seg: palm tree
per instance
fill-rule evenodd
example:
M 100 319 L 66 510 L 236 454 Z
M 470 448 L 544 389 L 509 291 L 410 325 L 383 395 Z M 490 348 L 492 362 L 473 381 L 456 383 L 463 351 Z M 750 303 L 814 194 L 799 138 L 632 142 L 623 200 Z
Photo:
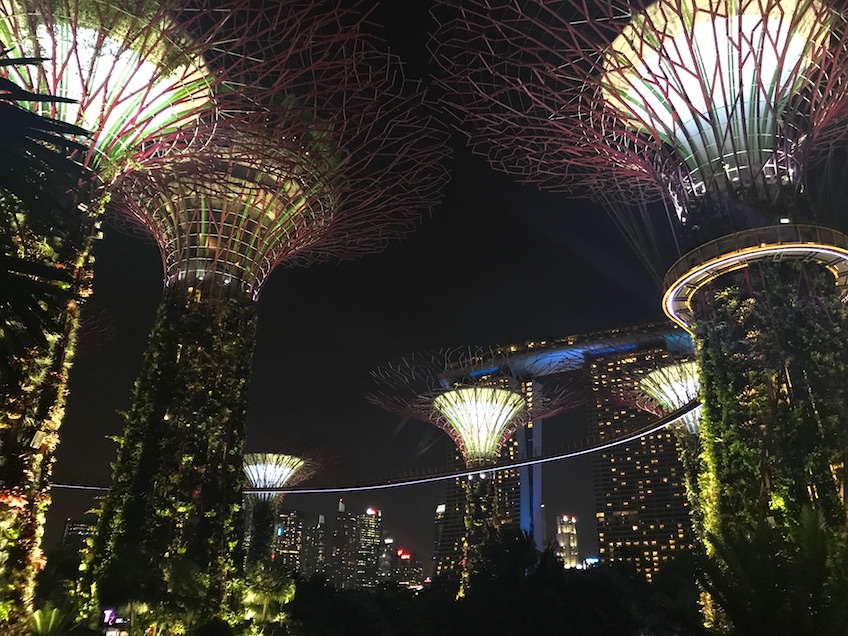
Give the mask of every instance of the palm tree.
M 797 524 L 786 529 L 777 527 L 763 520 L 752 533 L 746 534 L 739 530 L 727 530 L 720 536 L 711 537 L 714 553 L 695 555 L 696 577 L 731 625 L 733 634 L 758 635 L 806 634 L 837 635 L 848 634 L 848 608 L 845 603 L 848 593 L 848 554 L 846 550 L 844 529 L 836 533 L 829 531 L 821 512 L 804 506 Z
M 282 613 L 282 607 L 293 599 L 295 594 L 295 584 L 294 580 L 285 568 L 274 562 L 260 562 L 248 568 L 246 575 L 247 586 L 244 598 L 245 605 L 248 610 L 248 616 L 252 618 L 255 623 L 263 629 L 271 623 L 280 622 L 285 617 Z

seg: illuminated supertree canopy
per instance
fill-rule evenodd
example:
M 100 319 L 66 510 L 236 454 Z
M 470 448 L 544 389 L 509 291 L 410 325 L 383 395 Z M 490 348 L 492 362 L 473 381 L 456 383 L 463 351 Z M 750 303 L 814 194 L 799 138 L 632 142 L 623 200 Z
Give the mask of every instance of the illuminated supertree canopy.
M 693 361 L 685 361 L 654 370 L 644 376 L 639 382 L 639 387 L 646 395 L 655 400 L 664 412 L 671 412 L 684 406 L 697 398 L 699 384 L 697 364 Z M 690 434 L 697 434 L 701 407 L 683 417 L 682 423 Z
M 468 468 L 483 468 L 496 464 L 501 447 L 521 427 L 530 421 L 551 416 L 577 404 L 581 394 L 578 373 L 552 375 L 558 371 L 559 360 L 536 356 L 524 349 L 508 348 L 463 348 L 415 355 L 372 372 L 373 388 L 368 397 L 370 401 L 394 412 L 432 423 L 446 432 L 460 450 Z M 464 563 L 459 594 L 464 595 L 482 560 L 482 548 L 497 526 L 496 498 L 490 473 L 483 470 L 476 476 L 463 481 L 466 492 L 465 534 L 463 542 Z M 528 365 L 528 355 L 534 362 Z
M 502 444 L 506 433 L 512 430 L 523 421 L 522 412 L 526 412 L 527 402 L 521 393 L 506 388 L 488 387 L 460 387 L 436 396 L 433 402 L 434 408 L 448 422 L 451 429 L 461 441 L 461 447 L 468 458 L 469 465 L 481 465 L 496 459 L 497 451 Z
M 463 348 L 415 355 L 372 372 L 374 388 L 368 399 L 391 411 L 432 423 L 446 432 L 460 449 L 469 468 L 494 464 L 502 446 L 515 431 L 529 421 L 554 415 L 578 402 L 580 393 L 571 376 L 555 376 L 558 360 L 536 364 L 529 374 L 524 365 L 513 368 L 510 363 L 525 351 L 512 348 Z M 533 380 L 546 375 L 544 383 Z
M 269 453 L 249 453 L 244 456 L 244 469 L 247 486 L 260 491 L 248 494 L 246 533 L 246 564 L 254 564 L 268 561 L 272 555 L 272 541 L 277 508 L 282 497 L 280 493 L 272 491 L 300 482 L 311 474 L 312 463 L 303 458 L 290 455 Z M 265 488 L 269 492 L 260 492 Z
M 134 168 L 115 176 L 111 213 L 135 223 L 155 239 L 162 255 L 165 292 L 148 345 L 115 468 L 113 488 L 104 502 L 94 550 L 94 572 L 99 591 L 119 601 L 166 597 L 187 561 L 210 581 L 196 602 L 210 616 L 223 614 L 228 580 L 237 573 L 236 547 L 239 540 L 245 410 L 256 323 L 256 302 L 273 267 L 333 258 L 346 258 L 373 251 L 407 232 L 438 202 L 445 173 L 446 136 L 431 125 L 419 86 L 405 81 L 395 58 L 378 53 L 361 32 L 361 24 L 311 5 L 304 11 L 279 21 L 298 20 L 286 45 L 269 53 L 277 63 L 275 77 L 264 77 L 236 117 L 198 122 L 192 131 L 179 130 L 160 135 Z M 145 526 L 166 526 L 169 531 L 158 534 L 144 530 Z M 149 556 L 135 567 L 140 552 Z
M 293 485 L 302 480 L 305 476 L 303 469 L 307 467 L 307 461 L 302 458 L 289 455 L 268 453 L 249 453 L 244 456 L 244 469 L 248 485 L 255 489 L 265 489 L 270 491 Z M 280 497 L 280 493 L 272 492 L 257 492 L 250 495 L 260 500 L 273 500 Z
M 664 275 L 665 314 L 695 335 L 704 411 L 700 431 L 705 457 L 699 481 L 710 484 L 700 503 L 708 532 L 739 523 L 751 527 L 762 517 L 795 518 L 807 501 L 823 507 L 832 523 L 844 523 L 846 399 L 848 394 L 841 378 L 848 365 L 848 352 L 841 336 L 848 324 L 841 298 L 848 280 L 848 240 L 840 190 L 846 133 L 848 33 L 843 2 L 661 0 L 651 3 L 602 0 L 592 3 L 482 0 L 467 2 L 442 2 L 436 13 L 442 23 L 431 50 L 443 70 L 441 84 L 474 145 L 496 167 L 543 187 L 587 196 L 602 202 L 659 280 Z

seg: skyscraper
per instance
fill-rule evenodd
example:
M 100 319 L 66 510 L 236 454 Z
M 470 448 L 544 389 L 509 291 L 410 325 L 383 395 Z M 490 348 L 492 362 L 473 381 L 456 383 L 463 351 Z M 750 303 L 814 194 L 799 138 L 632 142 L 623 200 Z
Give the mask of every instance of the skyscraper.
M 330 582 L 340 588 L 365 587 L 372 587 L 376 585 L 378 564 L 382 539 L 382 512 L 370 507 L 362 515 L 347 511 L 344 503 L 340 498 L 338 511 L 333 532 L 329 573 Z
M 272 554 L 273 558 L 292 571 L 301 571 L 301 553 L 303 546 L 303 514 L 298 511 L 280 511 L 277 516 L 272 544 Z
M 685 479 L 674 432 L 667 428 L 629 443 L 595 454 L 593 465 L 600 562 L 605 563 L 628 563 L 650 580 L 662 565 L 679 550 L 691 546 L 692 528 L 685 488 Z M 589 365 L 595 400 L 590 406 L 590 426 L 594 423 L 600 441 L 608 440 L 636 430 L 652 421 L 656 417 L 628 404 L 628 399 L 637 389 L 640 378 L 674 355 L 664 346 L 655 346 L 644 350 L 613 353 L 592 358 Z
M 354 514 L 346 511 L 346 506 L 340 498 L 332 536 L 330 563 L 330 581 L 338 587 L 343 588 L 352 587 L 356 570 L 357 555 L 356 542 L 356 519 Z
M 326 566 L 326 528 L 324 515 L 319 515 L 316 521 L 305 526 L 303 532 L 303 537 L 300 556 L 300 573 L 307 577 L 325 572 Z
M 577 527 L 577 521 L 574 516 L 563 515 L 557 518 L 557 542 L 556 553 L 563 561 L 564 567 L 569 568 L 575 568 L 579 566 Z
M 354 582 L 356 587 L 375 587 L 377 582 L 377 573 L 382 537 L 382 512 L 373 508 L 368 508 L 365 513 L 356 516 L 355 532 L 356 542 L 356 574 Z

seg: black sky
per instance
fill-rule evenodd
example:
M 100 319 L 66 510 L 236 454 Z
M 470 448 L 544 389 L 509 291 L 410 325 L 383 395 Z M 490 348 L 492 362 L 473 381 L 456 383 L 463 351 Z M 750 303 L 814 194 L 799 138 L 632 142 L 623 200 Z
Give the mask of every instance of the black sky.
M 537 192 L 489 169 L 483 159 L 469 155 L 458 136 L 445 201 L 414 235 L 381 253 L 357 261 L 274 271 L 262 293 L 248 417 L 247 446 L 250 451 L 286 452 L 309 448 L 331 461 L 315 481 L 323 484 L 349 482 L 362 476 L 393 476 L 406 469 L 444 464 L 449 439 L 433 426 L 388 415 L 362 398 L 370 369 L 421 349 L 474 344 L 501 344 L 551 338 L 661 319 L 660 293 L 603 211 L 586 202 Z M 117 411 L 127 408 L 163 283 L 157 247 L 107 229 L 105 239 L 96 246 L 95 293 L 89 311 L 112 321 L 112 339 L 81 347 L 70 378 L 71 391 L 55 469 L 55 482 L 108 485 L 116 445 L 105 436 L 120 434 L 122 421 Z M 444 483 L 345 496 L 349 509 L 381 508 L 386 532 L 425 561 L 432 554 L 433 510 L 444 499 Z M 581 459 L 549 465 L 544 469 L 543 498 L 550 513 L 577 514 L 583 554 L 596 551 L 590 460 Z M 384 5 L 374 18 L 392 26 L 383 33 L 395 52 L 411 60 L 410 73 L 424 75 L 426 8 L 395 0 Z M 90 495 L 54 490 L 46 540 L 48 547 L 58 541 L 64 517 L 80 515 L 95 503 Z M 546 423 L 545 440 L 553 445 L 584 430 L 585 413 L 579 410 Z M 333 517 L 337 496 L 288 495 L 283 507 Z M 436 442 L 427 452 L 418 453 L 423 439 Z

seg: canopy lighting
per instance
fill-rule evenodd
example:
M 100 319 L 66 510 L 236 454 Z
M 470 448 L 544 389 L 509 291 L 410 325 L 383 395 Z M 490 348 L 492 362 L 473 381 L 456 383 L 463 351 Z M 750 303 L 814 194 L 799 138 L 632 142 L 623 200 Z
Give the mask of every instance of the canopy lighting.
M 486 463 L 495 460 L 497 453 L 515 417 L 526 408 L 526 400 L 521 393 L 502 388 L 486 387 L 466 387 L 448 391 L 436 397 L 434 401 L 434 407 L 448 422 L 459 439 L 461 448 L 468 465 Z
M 46 114 L 91 131 L 95 153 L 101 158 L 112 159 L 147 136 L 179 127 L 195 119 L 204 106 L 212 103 L 211 85 L 216 82 L 197 55 L 179 55 L 177 46 L 168 39 L 179 30 L 172 24 L 151 25 L 150 34 L 125 35 L 126 42 L 107 35 L 107 26 L 97 29 L 78 24 L 57 10 L 52 15 L 52 24 L 34 24 L 21 14 L 22 9 L 12 0 L 0 0 L 0 40 L 13 47 L 18 56 L 46 58 L 38 67 L 11 68 L 9 73 L 17 76 L 23 86 L 74 100 L 74 103 L 45 103 L 34 105 L 47 110 Z M 101 15 L 100 17 L 118 31 L 125 27 L 119 21 L 114 24 Z M 126 29 L 139 28 L 137 24 Z
M 761 175 L 769 182 L 794 179 L 796 169 L 790 156 L 793 143 L 798 141 L 781 117 L 789 99 L 803 88 L 803 73 L 810 64 L 812 55 L 829 32 L 829 23 L 821 18 L 823 7 L 819 2 L 802 0 L 659 0 L 633 19 L 606 51 L 604 60 L 603 99 L 630 128 L 658 136 L 673 148 L 690 173 L 687 187 L 696 195 L 705 193 L 705 185 L 718 175 L 733 183 L 749 184 Z
M 303 459 L 289 455 L 262 453 L 260 454 L 246 454 L 244 460 L 244 471 L 249 483 L 253 488 L 264 489 L 282 489 L 306 463 Z M 279 495 L 269 491 L 268 493 L 255 493 L 255 496 L 262 500 L 269 500 Z
M 641 378 L 639 384 L 640 389 L 655 400 L 667 411 L 673 411 L 683 407 L 697 397 L 699 386 L 697 363 L 689 361 L 675 364 L 655 370 Z M 700 417 L 701 406 L 683 416 L 680 420 L 686 427 L 687 431 L 694 434 L 698 432 L 698 421 Z

